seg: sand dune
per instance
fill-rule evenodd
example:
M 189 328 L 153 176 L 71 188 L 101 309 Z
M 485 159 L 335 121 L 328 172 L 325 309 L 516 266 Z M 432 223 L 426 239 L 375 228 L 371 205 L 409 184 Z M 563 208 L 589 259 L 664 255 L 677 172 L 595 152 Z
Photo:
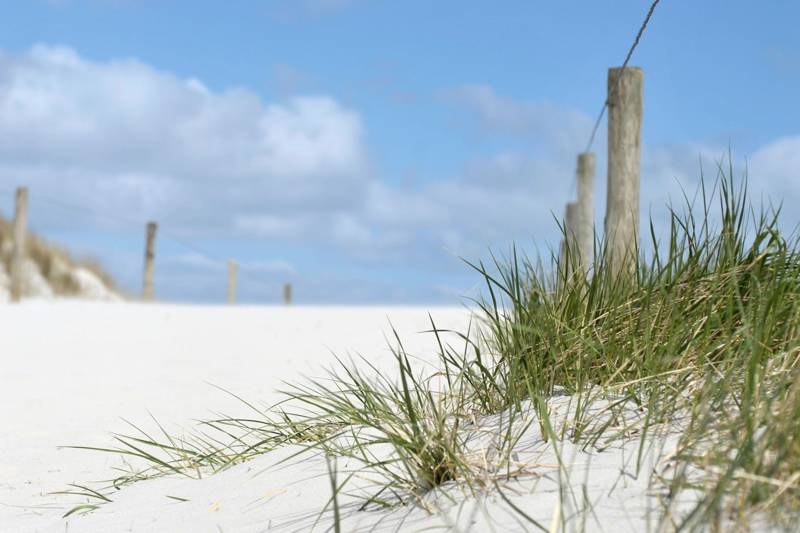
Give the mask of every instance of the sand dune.
M 390 319 L 412 352 L 434 353 L 431 336 L 416 334 L 430 327 L 426 308 L 298 307 L 206 307 L 84 302 L 38 302 L 0 306 L 0 360 L 0 399 L 3 427 L 0 437 L 0 531 L 64 531 L 65 499 L 46 494 L 64 489 L 67 483 L 80 483 L 109 478 L 115 457 L 59 448 L 65 445 L 109 445 L 109 432 L 129 430 L 121 418 L 147 424 L 149 411 L 169 428 L 190 427 L 194 419 L 209 417 L 212 411 L 244 413 L 241 403 L 208 384 L 216 384 L 254 401 L 272 402 L 282 380 L 298 378 L 302 374 L 316 374 L 332 361 L 331 353 L 359 352 L 389 362 L 392 357 L 384 338 Z M 463 328 L 468 320 L 468 313 L 459 307 L 430 310 L 441 327 Z M 70 520 L 69 531 L 113 531 L 106 526 L 97 530 L 81 517 Z M 126 519 L 120 515 L 119 530 L 126 530 Z M 199 521 L 210 529 L 215 515 L 209 514 L 210 522 Z
M 77 260 L 65 249 L 30 232 L 26 242 L 26 256 L 23 261 L 21 273 L 23 297 L 38 299 L 70 298 L 107 301 L 118 301 L 122 299 L 121 293 L 115 289 L 112 278 L 96 262 L 88 260 Z M 9 301 L 10 285 L 9 272 L 13 248 L 12 229 L 10 223 L 0 216 L 0 302 Z
M 294 531 L 329 530 L 331 513 L 320 514 L 332 496 L 325 459 L 315 454 L 284 462 L 300 449 L 296 446 L 283 447 L 199 481 L 175 475 L 135 483 L 113 494 L 113 501 L 88 514 L 60 518 L 76 501 L 47 493 L 64 489 L 68 483 L 87 483 L 111 478 L 120 459 L 109 454 L 57 448 L 64 445 L 108 446 L 111 441 L 109 431 L 130 431 L 123 418 L 151 428 L 148 411 L 176 435 L 213 411 L 242 415 L 247 410 L 239 401 L 208 384 L 213 383 L 253 401 L 274 402 L 282 381 L 317 375 L 332 362 L 332 354 L 360 353 L 391 373 L 393 359 L 384 335 L 392 322 L 410 353 L 434 360 L 435 344 L 431 334 L 418 334 L 430 327 L 427 308 L 308 307 L 219 307 L 71 302 L 30 302 L 18 306 L 0 306 L 0 320 L 6 333 L 0 337 L 0 393 L 4 430 L 0 435 L 0 531 L 28 532 Z M 536 529 L 509 506 L 509 501 L 548 528 L 565 517 L 576 531 L 646 531 L 658 500 L 648 487 L 658 454 L 645 454 L 644 468 L 636 472 L 638 440 L 620 441 L 601 453 L 560 442 L 561 468 L 552 446 L 544 441 L 538 425 L 533 422 L 517 444 L 516 460 L 523 466 L 514 480 L 503 484 L 503 496 L 494 491 L 471 493 L 452 481 L 426 497 L 425 505 L 359 512 L 360 502 L 342 494 L 342 531 L 448 530 L 465 531 L 524 531 Z M 471 314 L 464 308 L 438 308 L 430 311 L 438 327 L 465 330 Z M 476 434 L 492 435 L 504 423 L 503 413 L 477 421 Z M 554 420 L 562 419 L 571 408 L 568 395 L 549 400 Z M 478 460 L 485 449 L 478 437 L 473 448 Z M 337 464 L 344 476 L 352 464 Z

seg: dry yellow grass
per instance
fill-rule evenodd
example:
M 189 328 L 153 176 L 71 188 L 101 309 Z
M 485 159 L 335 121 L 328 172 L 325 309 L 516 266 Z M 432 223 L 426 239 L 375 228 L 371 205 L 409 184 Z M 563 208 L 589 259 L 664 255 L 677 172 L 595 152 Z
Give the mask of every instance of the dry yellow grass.
M 104 284 L 109 289 L 117 291 L 113 277 L 103 269 L 98 260 L 91 258 L 74 258 L 66 249 L 29 232 L 26 244 L 27 255 L 36 265 L 56 295 L 67 296 L 79 294 L 81 288 L 73 273 L 76 268 L 82 267 L 96 275 Z M 0 216 L 0 263 L 8 272 L 11 258 L 12 242 L 12 224 Z

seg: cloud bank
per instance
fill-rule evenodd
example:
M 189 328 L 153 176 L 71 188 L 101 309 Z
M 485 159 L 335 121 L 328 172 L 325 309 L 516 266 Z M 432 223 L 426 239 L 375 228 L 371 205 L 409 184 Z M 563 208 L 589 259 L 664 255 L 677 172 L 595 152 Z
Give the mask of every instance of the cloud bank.
M 211 223 L 230 218 L 230 212 L 269 207 L 278 210 L 290 210 L 313 203 L 322 209 L 331 197 L 345 203 L 360 195 L 368 166 L 360 116 L 327 96 L 294 97 L 280 103 L 263 103 L 255 93 L 239 87 L 215 93 L 195 79 L 182 79 L 134 60 L 93 62 L 64 47 L 36 46 L 21 57 L 0 53 L 0 172 L 4 183 L 15 179 L 92 208 L 122 209 L 135 219 L 193 212 L 191 224 Z

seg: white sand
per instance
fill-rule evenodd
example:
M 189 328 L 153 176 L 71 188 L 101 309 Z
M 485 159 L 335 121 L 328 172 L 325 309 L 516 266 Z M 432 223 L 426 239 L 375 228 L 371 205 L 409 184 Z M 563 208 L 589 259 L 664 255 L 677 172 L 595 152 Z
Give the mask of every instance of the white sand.
M 429 328 L 426 308 L 200 307 L 111 303 L 34 302 L 16 306 L 0 306 L 0 404 L 2 411 L 0 445 L 0 531 L 93 532 L 139 531 L 244 532 L 309 530 L 331 495 L 324 460 L 314 457 L 274 467 L 296 449 L 288 446 L 203 480 L 169 477 L 137 483 L 114 494 L 114 502 L 88 515 L 60 519 L 67 502 L 47 492 L 63 490 L 68 482 L 84 483 L 113 477 L 109 469 L 119 461 L 111 455 L 57 448 L 62 445 L 109 445 L 109 431 L 129 431 L 122 418 L 147 424 L 148 410 L 172 431 L 191 426 L 192 419 L 209 418 L 211 411 L 247 414 L 241 403 L 207 384 L 212 382 L 251 400 L 272 402 L 281 381 L 297 379 L 301 374 L 320 375 L 320 367 L 332 363 L 330 352 L 366 354 L 381 367 L 392 362 L 385 338 L 390 318 L 411 354 L 435 356 L 434 338 L 416 333 Z M 650 463 L 637 478 L 634 471 L 636 443 L 614 446 L 603 453 L 585 452 L 565 443 L 562 455 L 568 459 L 573 494 L 560 496 L 556 458 L 534 423 L 519 444 L 519 461 L 528 464 L 532 473 L 506 487 L 506 493 L 520 508 L 549 528 L 555 513 L 568 518 L 570 529 L 580 529 L 584 519 L 588 531 L 645 531 L 648 526 L 648 510 L 655 502 L 647 497 Z M 411 531 L 429 528 L 481 531 L 532 530 L 494 493 L 467 498 L 460 487 L 452 486 L 430 496 L 429 505 L 442 511 L 432 516 L 417 506 L 378 512 L 359 512 L 344 498 L 344 530 Z M 439 327 L 465 330 L 470 314 L 462 308 L 441 308 L 430 311 Z M 554 398 L 552 404 L 556 418 L 566 410 L 569 398 Z M 593 513 L 582 512 L 584 492 L 589 497 Z M 331 523 L 327 514 L 317 529 L 325 532 Z M 450 493 L 458 506 L 443 496 Z

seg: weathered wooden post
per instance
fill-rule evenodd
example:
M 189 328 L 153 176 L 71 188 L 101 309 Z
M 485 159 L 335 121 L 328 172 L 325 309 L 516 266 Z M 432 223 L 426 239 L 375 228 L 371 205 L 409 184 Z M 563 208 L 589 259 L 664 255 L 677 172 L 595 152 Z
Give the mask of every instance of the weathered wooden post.
M 236 303 L 237 281 L 237 274 L 238 266 L 236 260 L 229 260 L 228 265 L 228 282 L 227 291 L 228 303 L 232 304 Z
M 576 235 L 578 243 L 579 263 L 584 274 L 592 267 L 595 237 L 594 228 L 594 192 L 595 154 L 588 152 L 579 154 L 577 161 L 577 188 L 578 206 Z
M 635 67 L 608 69 L 608 178 L 605 235 L 607 250 L 607 259 L 611 274 L 615 276 L 622 272 L 633 272 L 638 251 L 639 225 L 641 128 L 643 109 L 643 70 Z
M 10 268 L 10 294 L 12 302 L 19 302 L 23 294 L 23 270 L 26 251 L 28 208 L 28 189 L 25 187 L 20 187 L 16 189 L 15 202 L 15 213 L 13 223 L 13 244 Z
M 572 273 L 575 262 L 576 244 L 576 229 L 578 213 L 578 204 L 574 202 L 570 202 L 566 204 L 564 222 L 564 237 L 561 243 L 559 264 L 560 268 L 560 279 L 567 279 Z
M 291 283 L 287 283 L 284 285 L 283 292 L 284 304 L 287 305 L 291 305 L 292 303 L 293 292 Z
M 154 271 L 155 243 L 157 228 L 156 222 L 148 222 L 146 230 L 146 240 L 144 268 L 143 287 L 143 299 L 146 301 L 152 301 L 154 298 L 154 281 L 153 283 Z

